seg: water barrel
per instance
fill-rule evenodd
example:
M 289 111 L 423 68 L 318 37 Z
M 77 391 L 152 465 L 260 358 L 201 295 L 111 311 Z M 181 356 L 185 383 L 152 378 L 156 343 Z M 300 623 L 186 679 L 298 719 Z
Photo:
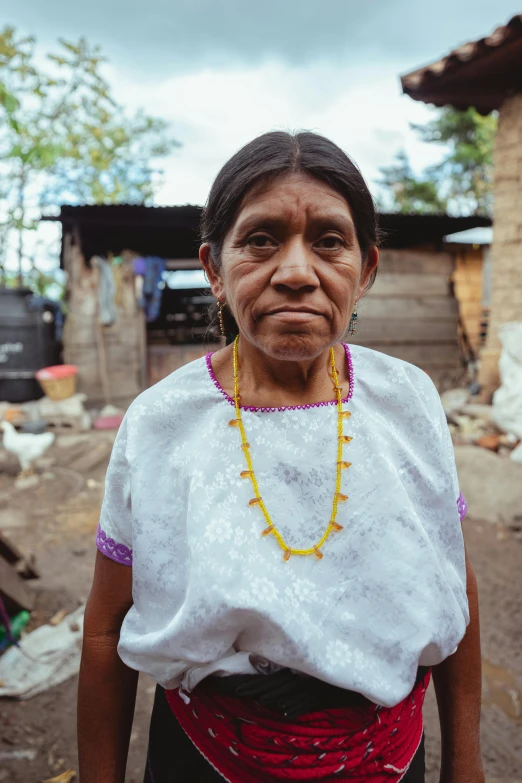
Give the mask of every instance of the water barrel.
M 41 398 L 44 394 L 35 377 L 36 372 L 43 367 L 59 363 L 60 345 L 56 338 L 55 318 L 52 308 L 43 304 L 33 308 L 33 293 L 28 289 L 14 289 L 0 288 L 0 401 L 7 401 L 13 403 L 21 403 Z

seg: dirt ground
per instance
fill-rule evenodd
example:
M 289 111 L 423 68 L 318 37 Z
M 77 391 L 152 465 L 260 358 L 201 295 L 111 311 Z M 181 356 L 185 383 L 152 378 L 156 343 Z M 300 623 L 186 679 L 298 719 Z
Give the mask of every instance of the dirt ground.
M 46 623 L 59 609 L 72 610 L 85 601 L 90 587 L 95 551 L 93 542 L 103 490 L 103 480 L 112 438 L 107 434 L 91 433 L 79 441 L 73 437 L 61 439 L 46 456 L 38 485 L 31 488 L 15 490 L 13 478 L 0 474 L 0 527 L 22 551 L 36 553 L 41 579 L 28 583 L 37 595 L 30 628 Z M 478 576 L 481 599 L 481 609 L 484 686 L 482 734 L 484 756 L 488 783 L 522 783 L 522 541 L 519 534 L 508 529 L 469 519 L 464 524 L 467 546 Z M 76 678 L 27 701 L 3 700 L 0 704 L 0 780 L 12 783 L 40 783 L 70 768 L 77 769 L 75 726 Z M 154 689 L 152 680 L 141 677 L 127 775 L 127 783 L 141 783 L 147 742 L 148 724 Z M 439 743 L 435 700 L 431 692 L 425 708 L 427 744 L 427 783 L 437 782 Z

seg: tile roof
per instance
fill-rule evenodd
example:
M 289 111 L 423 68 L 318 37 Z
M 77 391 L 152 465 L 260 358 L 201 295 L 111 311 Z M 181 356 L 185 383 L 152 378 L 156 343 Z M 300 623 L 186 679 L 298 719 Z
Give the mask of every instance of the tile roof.
M 440 106 L 450 104 L 461 110 L 474 105 L 483 115 L 499 108 L 504 99 L 514 91 L 522 91 L 522 14 L 517 14 L 507 24 L 499 27 L 489 36 L 466 43 L 455 49 L 442 59 L 402 76 L 401 81 L 404 92 L 414 99 Z

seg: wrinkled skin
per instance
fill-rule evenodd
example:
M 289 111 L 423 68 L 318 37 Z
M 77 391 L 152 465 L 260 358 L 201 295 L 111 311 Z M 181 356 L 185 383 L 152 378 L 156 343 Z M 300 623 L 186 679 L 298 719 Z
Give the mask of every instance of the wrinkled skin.
M 328 185 L 305 174 L 290 174 L 253 188 L 246 196 L 224 241 L 220 267 L 215 266 L 208 243 L 201 247 L 200 257 L 218 302 L 227 303 L 237 321 L 242 339 L 268 359 L 306 363 L 314 360 L 342 338 L 347 329 L 352 312 L 378 262 L 378 250 L 372 246 L 363 262 L 350 207 L 344 198 Z

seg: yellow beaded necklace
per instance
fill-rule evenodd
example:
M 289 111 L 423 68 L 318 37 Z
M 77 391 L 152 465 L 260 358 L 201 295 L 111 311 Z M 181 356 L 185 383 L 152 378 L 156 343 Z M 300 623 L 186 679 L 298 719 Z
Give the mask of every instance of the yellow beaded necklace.
M 241 478 L 251 480 L 254 491 L 254 496 L 249 502 L 250 506 L 258 505 L 268 526 L 263 530 L 262 536 L 273 535 L 284 553 L 283 558 L 287 562 L 293 554 L 303 556 L 314 555 L 321 560 L 323 556 L 321 548 L 333 531 L 340 531 L 344 527 L 336 522 L 339 503 L 348 500 L 348 496 L 341 493 L 341 482 L 342 470 L 350 467 L 351 463 L 342 460 L 343 452 L 343 445 L 350 442 L 353 438 L 343 434 L 343 418 L 349 418 L 352 413 L 342 410 L 342 388 L 339 382 L 339 377 L 335 361 L 335 353 L 333 347 L 329 350 L 335 391 L 337 399 L 337 449 L 335 490 L 330 520 L 323 535 L 313 547 L 306 549 L 296 549 L 289 546 L 273 522 L 268 512 L 263 499 L 260 494 L 257 479 L 254 471 L 250 449 L 247 439 L 241 413 L 239 387 L 238 356 L 239 336 L 236 336 L 233 348 L 234 395 L 233 399 L 236 412 L 236 418 L 230 421 L 228 425 L 239 427 L 241 437 L 241 447 L 244 453 L 247 465 L 247 470 L 241 472 Z

